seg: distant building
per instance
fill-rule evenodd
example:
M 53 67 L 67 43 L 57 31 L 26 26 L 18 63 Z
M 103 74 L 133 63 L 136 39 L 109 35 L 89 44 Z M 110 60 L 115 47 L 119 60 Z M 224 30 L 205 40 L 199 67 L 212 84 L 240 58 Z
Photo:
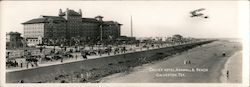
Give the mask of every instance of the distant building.
M 176 34 L 172 36 L 172 41 L 177 42 L 181 42 L 183 38 L 184 37 L 178 34 Z
M 97 16 L 94 18 L 82 18 L 82 13 L 81 9 L 77 12 L 73 10 L 69 9 L 67 9 L 64 13 L 60 8 L 58 16 L 41 16 L 40 18 L 36 18 L 22 23 L 24 26 L 24 37 L 28 42 L 28 44 L 42 44 L 47 43 L 45 44 L 52 43 L 61 43 L 67 41 L 76 39 L 80 40 L 80 42 L 91 40 L 114 39 L 120 37 L 120 27 L 122 24 L 112 21 L 104 21 L 102 20 L 103 16 Z
M 43 42 L 48 43 L 49 43 L 49 40 L 56 39 L 61 39 L 66 38 L 66 23 L 65 25 L 66 20 L 64 18 L 52 16 L 42 16 L 39 18 L 33 19 L 23 23 L 24 27 L 24 37 L 27 41 L 28 45 L 33 45 L 42 44 Z
M 103 39 L 115 39 L 119 37 L 120 37 L 121 33 L 120 35 L 121 30 L 120 32 L 120 25 L 122 25 L 118 23 L 113 21 L 106 21 L 102 24 L 103 30 L 102 28 L 103 33 L 103 37 L 102 35 Z
M 122 36 L 120 37 L 116 40 L 121 41 L 127 41 L 125 42 L 132 41 L 136 41 L 136 39 L 137 38 L 133 37 Z
M 15 32 L 10 32 L 6 34 L 6 48 L 9 49 L 13 49 L 23 47 L 24 45 L 22 41 L 23 38 L 21 37 L 21 33 Z

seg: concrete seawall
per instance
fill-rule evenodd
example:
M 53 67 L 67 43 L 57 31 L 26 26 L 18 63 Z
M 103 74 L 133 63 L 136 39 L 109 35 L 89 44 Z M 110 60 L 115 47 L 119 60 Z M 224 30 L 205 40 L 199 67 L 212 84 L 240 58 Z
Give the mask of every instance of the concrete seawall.
M 167 53 L 163 55 L 166 56 L 167 56 L 172 54 L 181 52 L 195 47 L 200 45 L 212 42 L 214 41 L 202 41 L 204 42 L 199 42 L 190 44 L 186 44 L 175 46 L 168 47 L 150 50 L 123 54 L 105 57 L 96 59 L 92 59 L 67 63 L 55 65 L 43 67 L 39 67 L 37 68 L 24 70 L 11 72 L 7 72 L 6 75 L 6 82 L 9 83 L 15 83 L 21 80 L 23 80 L 26 82 L 36 82 L 49 80 L 53 80 L 55 76 L 66 74 L 73 73 L 77 71 L 85 70 L 89 70 L 95 68 L 102 67 L 100 66 L 105 66 L 111 63 L 116 63 L 120 61 L 127 61 L 125 60 L 137 61 L 139 58 L 144 57 L 151 57 L 150 61 L 151 60 L 154 60 L 152 56 L 156 55 L 158 53 Z

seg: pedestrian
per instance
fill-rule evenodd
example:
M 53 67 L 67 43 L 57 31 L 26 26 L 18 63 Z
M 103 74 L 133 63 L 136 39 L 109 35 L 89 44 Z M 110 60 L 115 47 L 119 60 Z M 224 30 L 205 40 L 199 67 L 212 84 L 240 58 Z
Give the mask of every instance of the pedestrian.
M 28 68 L 28 66 L 29 62 L 26 63 L 26 68 Z
M 187 64 L 187 60 L 184 60 L 184 64 L 186 65 Z
M 66 51 L 67 47 L 64 47 L 64 51 Z
M 187 56 L 184 61 L 185 66 L 187 63 L 188 65 L 188 61 Z
M 222 52 L 222 56 L 224 56 L 225 58 L 226 54 L 225 52 L 224 52 Z
M 34 64 L 35 62 L 36 67 L 38 67 L 38 59 L 34 59 Z
M 126 48 L 125 45 L 122 49 L 123 53 L 126 53 Z
M 75 56 L 77 61 L 77 54 Z
M 21 60 L 20 66 L 22 69 L 23 65 L 23 61 Z
M 100 49 L 99 48 L 98 52 L 101 57 L 102 55 L 102 50 Z
M 61 64 L 63 62 L 63 58 L 61 58 Z
M 17 82 L 21 83 L 25 83 L 24 82 L 23 80 L 21 80 Z
M 16 60 L 14 62 L 14 67 L 18 67 L 18 64 Z
M 31 67 L 34 67 L 33 63 L 35 62 L 31 62 L 30 65 L 31 63 Z
M 229 71 L 228 69 L 226 75 L 227 73 L 227 79 L 229 79 Z
M 110 55 L 110 49 L 107 50 L 108 55 Z
M 115 56 L 117 50 L 115 48 L 114 53 Z

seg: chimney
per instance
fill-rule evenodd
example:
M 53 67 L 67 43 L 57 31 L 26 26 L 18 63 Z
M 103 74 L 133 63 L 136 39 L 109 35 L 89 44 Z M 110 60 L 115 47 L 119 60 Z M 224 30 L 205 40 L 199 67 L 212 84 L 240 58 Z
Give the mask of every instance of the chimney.
M 102 19 L 103 17 L 99 15 L 94 18 L 99 21 L 104 21 Z
M 67 8 L 65 12 L 65 15 L 64 17 L 67 21 L 68 19 L 68 15 L 69 17 L 68 12 L 69 14 L 69 9 Z
M 82 12 L 80 8 L 79 10 L 79 14 L 82 15 Z
M 58 15 L 60 16 L 64 15 L 62 13 L 62 9 L 59 9 L 59 14 Z
M 66 15 L 68 15 L 69 9 L 67 7 L 66 11 Z

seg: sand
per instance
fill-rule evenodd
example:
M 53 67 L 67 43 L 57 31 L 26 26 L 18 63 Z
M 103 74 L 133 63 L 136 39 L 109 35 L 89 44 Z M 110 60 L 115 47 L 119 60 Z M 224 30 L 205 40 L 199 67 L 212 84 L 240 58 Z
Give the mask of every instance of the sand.
M 237 65 L 241 65 L 242 63 L 242 51 L 239 51 L 237 52 L 232 56 L 229 58 L 225 65 L 223 70 L 221 72 L 222 74 L 220 78 L 221 82 L 226 83 L 241 83 L 242 81 L 242 72 L 238 72 L 243 70 L 241 69 L 243 68 L 237 67 Z M 227 71 L 229 71 L 228 76 L 227 78 Z
M 182 53 L 178 55 L 173 55 L 175 56 L 165 58 L 164 60 L 155 62 L 138 67 L 134 68 L 132 72 L 120 73 L 105 77 L 100 80 L 100 82 L 107 83 L 217 83 L 226 82 L 223 80 L 221 80 L 221 78 L 224 74 L 222 73 L 224 69 L 225 66 L 227 68 L 226 69 L 230 70 L 230 79 L 226 81 L 228 82 L 232 82 L 237 83 L 241 82 L 241 73 L 242 73 L 240 69 L 242 68 L 241 60 L 241 56 L 238 56 L 241 54 L 236 53 L 236 56 L 232 56 L 236 52 L 241 50 L 241 43 L 236 42 L 222 41 L 217 41 L 212 43 L 204 45 L 201 47 L 197 47 L 192 49 L 187 52 Z M 186 64 L 183 62 L 190 60 L 192 64 Z M 227 55 L 225 57 L 221 55 L 224 51 Z M 229 61 L 234 61 L 232 62 L 227 62 Z

